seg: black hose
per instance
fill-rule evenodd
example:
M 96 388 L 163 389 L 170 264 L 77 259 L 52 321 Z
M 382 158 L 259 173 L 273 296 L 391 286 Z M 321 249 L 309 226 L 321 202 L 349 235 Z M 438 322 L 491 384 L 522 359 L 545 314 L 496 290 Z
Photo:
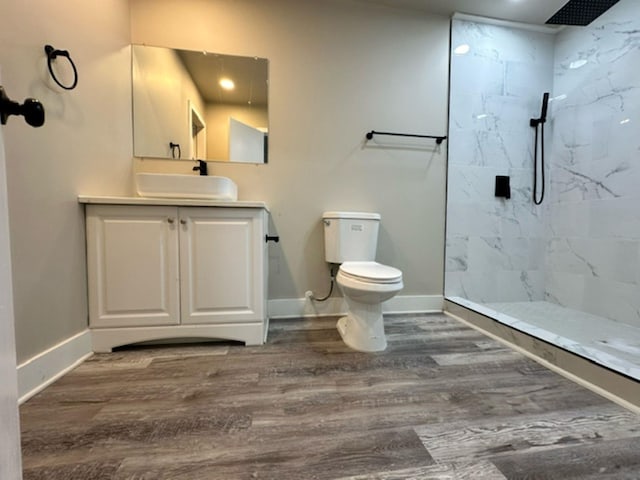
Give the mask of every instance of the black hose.
M 334 276 L 335 278 L 334 271 L 334 267 L 332 266 L 330 271 L 331 279 L 330 289 L 328 294 L 325 297 L 321 298 L 316 298 L 312 296 L 311 299 L 314 301 L 321 302 L 325 301 L 331 296 L 334 286 Z
M 319 302 L 322 302 L 327 300 L 331 295 L 333 290 L 334 284 L 334 280 L 332 279 L 331 281 L 329 293 L 324 297 L 322 298 L 318 298 L 312 297 L 312 300 Z
M 541 178 L 542 182 L 541 189 L 541 194 L 538 201 L 537 195 L 538 163 L 538 125 L 536 125 L 535 135 L 534 158 L 534 175 L 533 200 L 535 205 L 539 205 L 544 201 L 545 188 L 544 153 L 544 122 L 540 122 L 541 132 L 540 146 L 541 154 Z

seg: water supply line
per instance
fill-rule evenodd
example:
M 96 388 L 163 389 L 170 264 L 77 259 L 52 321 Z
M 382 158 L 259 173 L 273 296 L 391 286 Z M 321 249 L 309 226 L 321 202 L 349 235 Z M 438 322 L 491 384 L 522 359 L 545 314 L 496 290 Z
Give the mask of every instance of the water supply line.
M 549 97 L 549 92 L 545 92 L 543 95 L 541 113 L 540 118 L 530 118 L 530 126 L 535 128 L 534 153 L 534 173 L 533 196 L 534 205 L 539 205 L 544 201 L 545 187 L 544 147 L 544 124 L 546 121 Z M 540 146 L 541 156 L 540 169 L 538 167 L 538 127 L 540 127 Z M 540 170 L 541 175 L 541 191 L 539 200 L 537 195 L 538 187 L 538 170 Z
M 330 276 L 331 280 L 329 292 L 325 297 L 320 298 L 316 298 L 313 292 L 309 290 L 305 294 L 306 298 L 308 298 L 313 301 L 318 302 L 323 302 L 327 300 L 331 295 L 334 287 L 335 279 L 334 267 L 332 264 L 330 271 Z

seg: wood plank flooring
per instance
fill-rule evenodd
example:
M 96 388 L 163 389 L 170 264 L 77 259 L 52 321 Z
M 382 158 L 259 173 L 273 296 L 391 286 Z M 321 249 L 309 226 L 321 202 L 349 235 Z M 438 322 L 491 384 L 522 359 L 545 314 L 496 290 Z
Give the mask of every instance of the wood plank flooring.
M 376 354 L 355 353 L 343 344 L 335 328 L 336 318 L 272 321 L 267 344 L 257 348 L 228 343 L 133 348 L 95 356 L 21 406 L 24 479 L 96 480 L 329 479 L 335 480 L 466 479 L 640 479 L 640 417 L 575 384 L 448 317 L 437 315 L 386 316 L 388 351 Z

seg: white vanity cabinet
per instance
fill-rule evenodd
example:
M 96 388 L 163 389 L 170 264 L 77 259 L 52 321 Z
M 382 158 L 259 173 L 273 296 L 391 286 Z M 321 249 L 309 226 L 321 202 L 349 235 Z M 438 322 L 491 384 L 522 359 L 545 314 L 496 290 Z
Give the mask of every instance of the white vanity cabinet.
M 89 287 L 89 318 L 94 352 L 104 352 L 123 344 L 172 338 L 217 338 L 239 340 L 251 345 L 264 343 L 268 326 L 266 311 L 266 253 L 267 213 L 265 208 L 157 205 L 87 204 L 86 209 L 88 283 Z

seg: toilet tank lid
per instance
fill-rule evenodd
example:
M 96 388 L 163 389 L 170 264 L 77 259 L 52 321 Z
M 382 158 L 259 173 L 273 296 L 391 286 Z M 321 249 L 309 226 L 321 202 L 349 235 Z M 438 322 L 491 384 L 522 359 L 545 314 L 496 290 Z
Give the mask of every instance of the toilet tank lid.
M 377 213 L 359 212 L 333 211 L 323 212 L 323 219 L 343 219 L 372 220 L 380 220 L 381 218 L 380 214 Z

